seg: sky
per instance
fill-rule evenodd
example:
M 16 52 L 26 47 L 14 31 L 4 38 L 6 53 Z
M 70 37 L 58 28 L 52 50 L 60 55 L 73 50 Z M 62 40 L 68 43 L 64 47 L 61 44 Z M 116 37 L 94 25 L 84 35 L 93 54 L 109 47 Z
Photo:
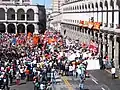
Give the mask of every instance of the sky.
M 32 0 L 33 4 L 37 4 L 35 3 L 42 5 L 44 5 L 45 2 L 45 5 L 47 8 L 51 6 L 51 1 L 53 0 Z

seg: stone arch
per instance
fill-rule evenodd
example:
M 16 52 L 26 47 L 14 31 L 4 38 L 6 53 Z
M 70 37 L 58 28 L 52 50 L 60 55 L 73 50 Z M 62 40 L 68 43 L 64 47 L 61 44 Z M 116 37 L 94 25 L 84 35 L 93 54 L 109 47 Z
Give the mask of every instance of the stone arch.
M 100 6 L 103 10 L 103 2 L 100 2 Z
M 5 10 L 2 8 L 0 8 L 0 20 L 5 20 Z
M 107 0 L 106 0 L 104 4 L 104 5 L 106 8 L 107 10 L 108 8 L 108 4 Z
M 82 4 L 82 9 L 84 9 L 84 4 Z
M 81 10 L 81 5 L 79 7 Z
M 119 7 L 120 7 L 120 0 L 115 0 L 115 4 Z
M 74 11 L 74 7 L 73 5 L 73 9 Z
M 10 33 L 15 33 L 15 25 L 13 24 L 8 24 L 7 28 L 7 32 Z
M 87 4 L 85 4 L 85 9 L 87 9 Z
M 13 8 L 9 8 L 7 11 L 7 20 L 15 20 L 15 10 Z
M 91 9 L 90 4 L 88 4 L 88 8 Z
M 75 11 L 77 9 L 75 5 Z
M 27 34 L 29 32 L 33 33 L 35 30 L 35 28 L 33 24 L 29 24 L 27 27 Z
M 91 6 L 94 10 L 94 3 L 92 3 Z
M 0 31 L 1 33 L 5 33 L 6 30 L 5 25 L 6 24 L 0 23 Z
M 34 10 L 32 9 L 28 9 L 27 12 L 27 20 L 34 20 Z
M 19 24 L 17 27 L 17 33 L 25 33 L 25 25 L 23 24 Z
M 112 8 L 113 10 L 114 8 L 114 1 L 112 0 L 110 0 L 110 5 Z
M 77 5 L 77 9 L 79 9 L 79 5 Z
M 98 10 L 98 3 L 96 1 L 95 6 Z
M 25 11 L 22 9 L 18 9 L 17 12 L 17 20 L 25 20 Z

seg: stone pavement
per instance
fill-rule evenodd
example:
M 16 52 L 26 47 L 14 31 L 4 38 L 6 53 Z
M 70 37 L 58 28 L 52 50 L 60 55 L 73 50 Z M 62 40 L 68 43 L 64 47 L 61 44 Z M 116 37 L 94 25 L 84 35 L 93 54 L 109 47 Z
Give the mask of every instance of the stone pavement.
M 27 84 L 25 80 L 21 80 L 20 83 L 20 85 L 14 85 L 10 86 L 10 90 L 34 90 L 34 87 L 33 82 L 27 82 Z

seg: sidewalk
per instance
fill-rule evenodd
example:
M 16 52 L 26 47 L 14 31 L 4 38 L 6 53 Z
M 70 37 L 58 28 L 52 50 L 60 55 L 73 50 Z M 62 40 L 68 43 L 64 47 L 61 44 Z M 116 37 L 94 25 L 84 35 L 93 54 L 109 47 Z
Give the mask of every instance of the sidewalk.
M 117 76 L 119 80 L 120 78 L 120 69 L 118 67 L 116 70 L 116 78 Z M 111 72 L 111 69 L 105 69 L 105 72 L 106 70 L 109 74 L 113 74 Z

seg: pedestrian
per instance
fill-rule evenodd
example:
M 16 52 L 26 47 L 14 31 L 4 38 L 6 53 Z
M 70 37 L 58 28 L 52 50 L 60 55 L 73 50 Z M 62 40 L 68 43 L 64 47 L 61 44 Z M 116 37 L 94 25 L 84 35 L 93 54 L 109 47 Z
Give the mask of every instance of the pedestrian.
M 5 73 L 3 78 L 4 88 L 4 90 L 6 86 L 7 90 L 9 90 L 8 83 L 9 85 L 9 77 L 8 73 Z
M 54 84 L 56 84 L 56 78 L 55 80 L 56 72 L 56 71 L 54 67 L 51 69 L 51 82 Z
M 20 84 L 20 80 L 21 76 L 19 72 L 19 70 L 16 74 L 16 84 L 19 85 Z
M 80 81 L 80 90 L 84 90 L 84 86 L 85 76 L 85 66 L 82 64 L 80 64 L 78 70 L 79 68 L 79 72 L 77 73 L 79 73 Z
M 111 69 L 112 77 L 112 79 L 115 79 L 115 75 L 116 71 L 114 65 Z
M 29 78 L 30 72 L 30 71 L 28 67 L 27 68 L 25 72 L 26 76 L 26 81 L 29 81 L 30 77 Z
M 73 67 L 71 63 L 69 66 L 69 76 L 73 76 Z

